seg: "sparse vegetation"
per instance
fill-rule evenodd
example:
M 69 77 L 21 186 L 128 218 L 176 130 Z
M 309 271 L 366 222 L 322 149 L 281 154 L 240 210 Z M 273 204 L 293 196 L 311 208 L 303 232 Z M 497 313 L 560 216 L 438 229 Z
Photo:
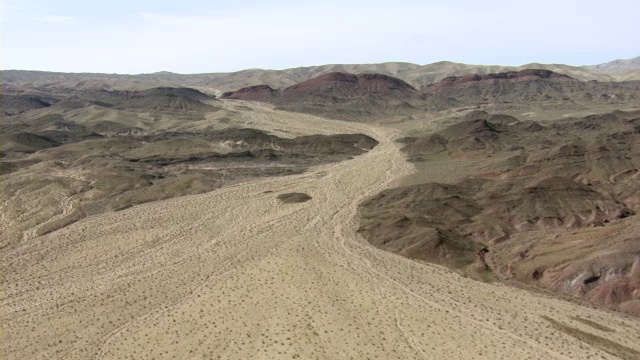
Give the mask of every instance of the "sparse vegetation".
M 635 238 L 639 224 L 633 215 L 640 211 L 640 183 L 636 182 L 640 160 L 640 136 L 637 131 L 640 112 L 621 112 L 545 122 L 521 121 L 512 116 L 472 110 L 456 122 L 431 134 L 401 138 L 400 142 L 409 161 L 419 164 L 424 170 L 412 176 L 408 186 L 386 190 L 361 203 L 361 233 L 374 245 L 413 258 L 465 269 L 463 273 L 477 280 L 490 281 L 491 277 L 517 280 L 588 299 L 597 305 L 616 306 L 632 298 L 631 292 L 640 284 L 640 275 L 629 272 L 640 250 L 640 243 Z M 486 246 L 488 266 L 495 274 L 489 277 L 485 270 L 476 272 L 477 250 Z M 602 273 L 619 273 L 619 277 L 602 277 Z
M 570 255 L 590 261 L 588 250 L 605 262 L 609 259 L 597 250 L 613 242 L 636 244 L 628 234 L 636 234 L 632 215 L 619 220 L 605 213 L 610 225 L 519 232 L 500 243 L 469 243 L 467 226 L 477 221 L 494 225 L 518 222 L 499 216 L 481 217 L 490 202 L 521 206 L 517 186 L 504 188 L 489 199 L 471 190 L 496 179 L 533 159 L 488 152 L 478 161 L 456 150 L 409 163 L 400 147 L 448 127 L 475 106 L 428 112 L 381 113 L 367 118 L 368 123 L 337 121 L 306 114 L 281 111 L 261 102 L 220 101 L 193 89 L 161 88 L 146 90 L 149 80 L 190 78 L 162 73 L 110 79 L 108 75 L 56 74 L 56 83 L 38 88 L 45 81 L 24 80 L 35 87 L 22 87 L 17 79 L 2 91 L 56 96 L 52 105 L 5 117 L 2 127 L 2 197 L 1 230 L 2 298 L 0 302 L 3 356 L 19 359 L 254 359 L 544 359 L 590 359 L 638 356 L 640 324 L 635 318 L 552 296 L 549 291 L 528 291 L 493 281 L 496 268 L 512 250 L 538 266 L 541 281 L 547 278 L 551 263 Z M 574 183 L 530 181 L 531 193 L 559 185 L 569 194 L 587 194 L 598 206 L 594 209 L 578 201 L 569 205 L 546 200 L 553 211 L 584 209 L 604 212 L 636 206 L 617 186 L 634 181 L 634 171 L 614 175 L 615 183 L 583 183 L 585 179 L 570 177 Z M 418 262 L 370 246 L 362 236 L 381 230 L 369 225 L 381 214 L 391 230 L 382 244 L 403 254 L 426 252 L 430 255 Z M 423 166 L 419 173 L 432 175 L 430 185 L 390 190 L 415 171 L 414 163 Z M 568 170 L 579 167 L 579 146 L 560 152 Z M 382 202 L 368 218 L 359 216 L 359 203 L 377 196 Z M 509 149 L 489 146 L 512 155 L 526 150 L 526 140 L 504 140 Z M 519 234 L 529 234 L 555 254 L 550 259 L 537 247 L 517 247 L 528 241 Z M 590 288 L 608 277 L 592 269 L 580 283 Z M 513 118 L 503 116 L 487 120 L 497 132 L 509 127 Z M 637 132 L 635 127 L 613 131 L 616 145 Z M 599 192 L 606 186 L 617 191 L 599 198 L 583 187 Z M 581 244 L 602 235 L 607 228 L 608 242 Z M 277 197 L 282 195 L 307 203 L 286 205 Z M 536 213 L 532 204 L 520 208 L 522 215 Z M 445 258 L 455 271 L 432 263 Z M 602 166 L 594 176 L 609 176 L 610 168 Z M 582 154 L 593 162 L 603 151 Z M 630 285 L 634 267 L 623 269 Z M 621 164 L 606 156 L 602 162 L 617 167 Z M 478 183 L 464 181 L 466 177 L 482 175 Z M 485 139 L 486 131 L 475 127 L 478 139 Z M 415 236 L 398 245 L 396 236 Z M 356 101 L 345 106 L 359 114 Z M 627 262 L 625 253 L 610 255 Z M 249 82 L 254 71 L 243 72 Z M 532 111 L 514 106 L 513 112 Z M 559 144 L 542 144 L 552 150 Z
M 634 360 L 640 358 L 640 351 L 627 347 L 601 336 L 595 335 L 565 324 L 543 314 L 542 318 L 551 323 L 554 327 L 571 336 L 581 341 L 590 346 L 594 346 L 601 349 L 610 354 L 625 360 Z M 593 324 L 589 324 L 591 327 Z

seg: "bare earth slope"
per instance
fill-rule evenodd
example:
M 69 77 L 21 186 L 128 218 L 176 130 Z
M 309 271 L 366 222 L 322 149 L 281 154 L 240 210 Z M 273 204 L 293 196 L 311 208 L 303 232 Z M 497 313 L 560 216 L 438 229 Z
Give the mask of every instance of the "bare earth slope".
M 620 59 L 614 60 L 609 62 L 596 65 L 586 66 L 585 68 L 599 72 L 604 73 L 621 73 L 635 70 L 636 71 L 640 69 L 640 56 L 628 59 Z
M 309 116 L 286 116 L 265 106 L 247 103 L 253 110 L 246 115 L 257 129 L 283 129 L 298 134 L 367 133 L 381 142 L 376 148 L 349 161 L 321 166 L 305 174 L 253 181 L 207 193 L 141 205 L 119 212 L 91 217 L 59 231 L 24 242 L 1 254 L 4 292 L 1 305 L 4 356 L 14 359 L 169 359 L 174 358 L 285 359 L 638 359 L 640 323 L 633 319 L 501 285 L 491 285 L 466 279 L 442 267 L 423 264 L 374 248 L 356 235 L 358 203 L 412 170 L 395 144 L 396 131 L 375 126 L 326 120 Z M 313 197 L 304 203 L 284 204 L 276 198 L 278 194 L 300 192 Z
M 426 170 L 421 175 L 423 183 L 383 191 L 361 204 L 362 226 L 359 230 L 372 244 L 409 257 L 454 266 L 474 277 L 474 269 L 491 271 L 501 279 L 514 279 L 640 316 L 640 272 L 636 271 L 640 265 L 640 223 L 636 214 L 640 211 L 640 111 L 617 112 L 543 122 L 521 121 L 512 116 L 474 111 L 465 115 L 461 121 L 425 137 L 409 137 L 402 139 L 409 160 Z M 438 163 L 446 163 L 448 179 L 435 179 Z M 470 166 L 462 171 L 455 164 L 464 158 Z

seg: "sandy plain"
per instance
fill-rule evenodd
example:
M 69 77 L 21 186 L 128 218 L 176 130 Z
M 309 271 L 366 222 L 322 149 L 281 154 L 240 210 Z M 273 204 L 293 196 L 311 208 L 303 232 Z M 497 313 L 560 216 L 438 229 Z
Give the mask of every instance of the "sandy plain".
M 2 320 L 2 358 L 10 359 L 450 359 L 629 359 L 640 351 L 640 320 L 501 284 L 489 284 L 467 279 L 444 267 L 420 263 L 372 247 L 357 234 L 357 204 L 414 171 L 394 141 L 401 131 L 387 127 L 330 120 L 312 116 L 275 111 L 266 105 L 244 103 L 246 126 L 267 130 L 280 135 L 365 133 L 381 143 L 368 153 L 340 163 L 320 166 L 304 174 L 263 179 L 231 186 L 208 193 L 143 204 L 122 211 L 91 217 L 45 236 L 25 238 L 17 247 L 1 252 L 3 289 L 0 313 Z M 283 204 L 276 195 L 297 191 L 313 196 L 305 203 Z M 562 326 L 598 337 L 601 343 L 584 341 L 561 330 Z M 225 102 L 224 107 L 237 108 L 237 103 Z

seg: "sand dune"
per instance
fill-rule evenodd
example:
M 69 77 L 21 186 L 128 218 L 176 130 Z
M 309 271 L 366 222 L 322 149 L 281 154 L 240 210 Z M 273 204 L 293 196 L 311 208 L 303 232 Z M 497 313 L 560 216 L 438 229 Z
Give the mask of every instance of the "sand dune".
M 372 247 L 357 235 L 357 204 L 413 170 L 394 142 L 400 131 L 377 126 L 326 120 L 318 117 L 274 111 L 267 105 L 241 103 L 251 109 L 246 114 L 247 125 L 285 135 L 356 133 L 368 134 L 380 142 L 376 148 L 349 161 L 321 166 L 303 174 L 252 181 L 202 194 L 139 205 L 122 211 L 91 217 L 43 237 L 29 239 L 0 255 L 3 266 L 3 294 L 1 308 L 4 355 L 9 359 L 493 359 L 632 359 L 640 354 L 639 320 L 499 284 L 487 284 L 467 279 L 441 266 L 422 264 Z M 304 203 L 284 204 L 276 198 L 280 193 L 305 193 L 313 197 Z M 222 106 L 232 108 L 238 103 L 226 102 Z

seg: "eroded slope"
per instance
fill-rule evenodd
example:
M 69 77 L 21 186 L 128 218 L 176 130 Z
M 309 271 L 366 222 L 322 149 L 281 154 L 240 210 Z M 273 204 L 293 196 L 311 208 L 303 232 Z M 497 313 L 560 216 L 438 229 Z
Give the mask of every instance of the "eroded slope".
M 202 194 L 140 205 L 123 211 L 90 217 L 59 231 L 21 243 L 19 247 L 2 252 L 5 294 L 0 307 L 6 355 L 15 358 L 113 359 L 127 357 L 164 359 L 177 357 L 258 359 L 291 358 L 320 359 L 334 358 L 435 359 L 519 359 L 630 358 L 639 352 L 636 335 L 640 329 L 637 320 L 501 285 L 489 285 L 461 277 L 443 267 L 422 264 L 372 247 L 357 236 L 357 203 L 385 188 L 390 182 L 412 171 L 394 141 L 400 134 L 390 129 L 288 114 L 252 105 L 246 119 L 259 128 L 311 134 L 365 133 L 381 142 L 374 149 L 349 161 L 324 165 L 304 174 L 263 179 Z M 313 198 L 302 204 L 281 204 L 276 195 L 287 193 L 306 193 Z
M 426 137 L 403 138 L 403 150 L 411 161 L 420 163 L 428 169 L 430 163 L 451 162 L 450 178 L 455 178 L 457 158 L 484 161 L 485 166 L 469 176 L 447 183 L 428 183 L 387 190 L 362 203 L 363 222 L 360 230 L 372 244 L 410 257 L 459 267 L 474 276 L 477 270 L 491 270 L 501 278 L 512 278 L 588 299 L 598 304 L 623 308 L 636 314 L 639 279 L 633 265 L 640 256 L 640 240 L 637 236 L 640 195 L 639 171 L 640 167 L 640 112 L 623 112 L 554 121 L 547 124 L 519 120 L 508 116 L 473 112 L 460 122 Z

